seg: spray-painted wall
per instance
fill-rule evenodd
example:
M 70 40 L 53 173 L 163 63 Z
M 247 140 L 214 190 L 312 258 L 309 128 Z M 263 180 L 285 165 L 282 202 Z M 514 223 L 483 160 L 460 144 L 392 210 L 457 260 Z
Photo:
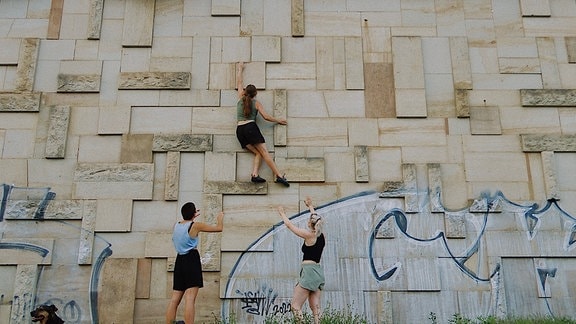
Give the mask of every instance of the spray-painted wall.
M 27 322 L 35 304 L 54 303 L 67 323 L 162 323 L 170 295 L 175 254 L 169 236 L 182 204 L 193 200 L 202 211 L 201 221 L 212 222 L 218 212 L 225 211 L 224 232 L 202 235 L 200 249 L 205 273 L 196 318 L 205 322 L 234 315 L 242 322 L 262 321 L 268 314 L 288 312 L 291 293 L 299 268 L 301 242 L 281 225 L 275 209 L 282 204 L 301 226 L 307 212 L 302 200 L 309 195 L 326 218 L 328 243 L 323 260 L 328 281 L 322 302 L 325 307 L 350 307 L 375 322 L 424 323 L 433 312 L 441 322 L 458 312 L 466 316 L 539 314 L 574 317 L 573 231 L 576 208 L 576 2 L 563 0 L 523 1 L 303 0 L 0 0 L 0 324 Z M 261 185 L 249 182 L 253 155 L 241 148 L 236 139 L 236 67 L 246 61 L 243 80 L 258 86 L 258 98 L 270 114 L 288 121 L 286 127 L 257 119 L 274 160 L 291 183 L 289 189 L 274 183 L 270 169 L 263 165 L 259 174 L 269 181 Z

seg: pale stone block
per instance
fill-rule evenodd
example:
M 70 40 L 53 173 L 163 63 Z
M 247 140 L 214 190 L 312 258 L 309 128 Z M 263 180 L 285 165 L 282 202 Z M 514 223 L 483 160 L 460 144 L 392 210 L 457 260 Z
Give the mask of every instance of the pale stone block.
M 134 308 L 134 304 L 136 288 L 137 267 L 138 259 L 134 258 L 108 258 L 102 268 L 100 280 L 100 287 L 101 291 L 98 295 L 98 303 L 101 305 L 110 305 L 105 308 L 99 308 L 98 313 L 98 319 L 104 323 L 133 323 Z
M 525 89 L 542 89 L 542 77 L 538 74 L 473 74 L 473 79 L 474 89 L 479 90 L 484 90 L 495 89 L 502 90 Z
M 241 10 L 240 29 L 239 34 L 245 36 L 262 35 L 264 26 L 264 2 L 256 1 L 241 1 Z M 288 11 L 284 13 L 288 16 Z
M 362 49 L 362 38 L 358 37 L 345 37 L 345 60 L 346 58 L 345 65 L 346 85 L 346 89 L 351 90 L 363 90 L 364 88 L 363 54 Z
M 465 156 L 466 179 L 473 182 L 477 181 L 514 182 L 524 182 L 528 181 L 528 172 L 526 168 L 526 164 L 524 154 L 520 153 L 487 153 L 467 153 Z M 496 167 L 486 168 L 487 165 L 502 167 Z M 509 166 L 515 166 L 513 169 Z
M 286 120 L 287 118 L 287 90 L 273 90 L 273 115 L 274 117 Z M 287 140 L 287 126 L 285 125 L 276 124 L 274 127 L 274 146 L 286 146 Z
M 549 0 L 520 0 L 521 12 L 523 17 L 551 17 L 551 12 Z
M 98 42 L 94 42 L 90 40 L 77 40 L 75 48 L 74 58 L 78 60 L 82 60 L 91 61 L 97 60 L 98 56 Z
M 82 93 L 89 92 L 100 92 L 100 75 L 80 75 L 64 74 L 60 73 L 58 76 L 58 86 L 57 91 L 66 93 L 71 92 L 78 92 Z
M 211 0 L 211 16 L 240 16 L 240 0 Z
M 565 88 L 569 88 L 573 89 L 576 88 L 576 64 L 560 64 L 559 67 L 560 78 L 562 81 L 562 87 Z
M 310 119 L 299 121 L 299 128 L 289 128 L 288 131 L 287 146 L 339 146 L 348 147 L 348 142 L 347 121 L 344 119 L 333 120 L 325 119 Z
M 90 40 L 96 40 L 100 39 L 100 35 L 102 23 L 104 7 L 104 0 L 90 0 L 89 6 L 90 5 L 88 17 L 88 29 L 87 38 Z
M 0 162 L 0 179 L 2 179 L 2 182 L 5 183 L 23 185 L 27 184 L 28 174 L 27 165 L 19 159 L 2 159 Z M 0 142 L 3 143 L 4 139 L 4 131 L 0 131 Z M 0 149 L 0 153 L 2 153 L 2 149 Z
M 395 90 L 396 104 L 396 117 L 427 117 L 426 95 L 424 89 L 402 89 L 398 88 Z
M 477 107 L 479 106 L 471 106 L 470 109 L 470 130 L 472 135 L 498 135 L 502 134 L 502 129 L 500 119 L 500 111 L 499 107 L 489 106 Z
M 376 119 L 352 118 L 348 118 L 348 142 L 350 146 L 360 145 L 371 146 L 378 146 L 378 123 Z
M 437 117 L 452 117 L 456 115 L 455 110 L 455 100 L 453 79 L 451 74 L 425 74 L 426 85 L 426 89 L 425 93 L 426 97 L 427 113 L 428 117 L 432 118 Z
M 16 78 L 15 91 L 20 92 L 31 92 L 34 88 L 34 78 L 36 73 L 36 69 L 40 44 L 40 40 L 37 38 L 27 38 L 22 41 L 20 48 L 18 64 L 16 72 Z
M 523 24 L 525 36 L 547 37 L 551 35 L 572 35 L 571 31 L 576 28 L 576 22 L 570 17 L 550 17 L 544 20 L 540 19 L 527 19 L 523 20 Z
M 148 200 L 152 199 L 153 182 L 113 182 L 77 182 L 72 196 L 76 199 L 123 199 L 144 200 Z
M 275 161 L 279 169 L 286 173 L 286 175 L 290 182 L 321 182 L 325 181 L 325 164 L 323 159 L 319 158 L 280 158 L 276 157 Z
M 220 90 L 190 90 L 192 91 L 162 90 L 159 95 L 159 106 L 183 106 L 187 107 L 192 106 L 217 107 L 221 106 L 219 100 Z
M 155 5 L 156 1 L 152 0 L 130 0 L 126 2 L 125 12 L 130 14 L 124 16 L 124 26 L 122 34 L 122 45 L 128 47 L 148 47 L 152 46 Z
M 154 134 L 153 151 L 156 152 L 173 151 L 188 152 L 203 152 L 212 150 L 212 135 L 203 135 L 181 134 Z
M 97 232 L 128 232 L 131 230 L 132 218 L 132 209 L 133 204 L 131 199 L 99 199 L 97 202 L 95 228 L 93 229 Z
M 532 37 L 499 37 L 497 41 L 497 45 L 498 53 L 499 58 L 534 58 L 539 56 L 536 38 Z
M 455 89 L 472 89 L 472 77 L 471 66 L 468 43 L 468 39 L 465 37 L 450 37 L 449 40 L 450 52 L 454 85 Z
M 368 150 L 366 146 L 354 146 L 355 167 L 356 177 L 356 182 L 369 182 L 369 173 L 368 154 Z
M 13 301 L 10 316 L 10 323 L 25 323 L 31 321 L 31 315 L 29 310 L 34 308 L 30 305 L 35 305 L 35 298 L 38 279 L 40 272 L 37 265 L 33 264 L 19 264 L 16 268 L 16 274 L 14 284 L 14 296 L 11 296 L 11 300 Z
M 147 232 L 146 235 L 145 248 L 145 252 L 144 256 L 148 258 L 156 258 L 175 257 L 175 253 L 172 241 L 172 232 L 163 233 L 165 232 Z
M 153 161 L 152 151 L 153 141 L 153 134 L 123 134 L 122 139 L 120 161 L 122 163 L 136 163 L 140 162 L 145 163 L 152 163 Z
M 251 37 L 223 37 L 222 42 L 221 63 L 233 63 L 242 61 L 245 62 L 249 62 L 251 57 Z
M 527 153 L 527 161 L 529 165 L 530 175 L 530 181 L 531 186 L 530 188 L 533 193 L 533 199 L 538 200 L 545 200 L 547 196 L 544 175 L 542 156 L 542 154 L 534 153 Z
M 424 76 L 421 37 L 392 37 L 392 43 L 394 74 L 394 82 L 396 89 L 424 89 L 425 83 Z
M 550 37 L 537 37 L 537 47 L 538 53 L 540 60 L 540 65 L 543 84 L 544 89 L 557 89 L 561 88 L 562 83 L 560 77 L 556 51 L 554 39 Z
M 86 201 L 84 204 L 84 208 L 82 220 L 82 229 L 80 232 L 79 244 L 78 253 L 78 264 L 83 265 L 88 265 L 92 264 L 92 257 L 93 253 L 94 243 L 96 217 L 96 213 L 97 201 Z
M 0 93 L 0 112 L 8 112 L 12 111 L 17 112 L 38 112 L 40 107 L 41 93 L 24 93 L 20 94 L 14 93 Z
M 282 41 L 280 37 L 274 36 L 252 36 L 251 49 L 252 54 L 251 59 L 252 62 L 264 61 L 265 62 L 281 62 L 282 45 Z
M 122 51 L 121 68 L 121 72 L 127 73 L 128 72 L 135 72 L 146 71 L 150 70 L 151 50 L 150 48 L 123 48 Z
M 192 134 L 235 134 L 236 126 L 236 107 L 206 108 L 193 108 L 192 117 Z
M 240 33 L 239 25 L 240 17 L 219 17 L 216 19 L 210 17 L 190 16 L 184 16 L 183 19 L 182 36 L 205 37 L 216 37 L 223 36 L 237 37 Z
M 231 152 L 219 152 L 221 153 L 206 152 L 205 155 L 204 179 L 207 181 L 234 181 L 236 178 L 236 157 L 235 153 Z
M 499 66 L 498 65 L 498 57 L 497 48 L 484 45 L 471 44 L 469 48 L 469 53 L 471 66 L 472 78 L 473 78 L 474 73 L 484 74 L 488 73 L 491 74 L 498 73 Z
M 360 91 L 326 91 L 324 95 L 326 102 L 326 108 L 328 112 L 328 117 L 347 117 L 360 118 L 365 116 L 364 105 L 364 94 Z
M 48 133 L 46 141 L 45 154 L 45 158 L 65 158 L 66 146 L 70 115 L 70 106 L 52 106 L 50 109 L 49 124 Z
M 281 51 L 282 63 L 314 63 L 316 60 L 315 54 L 316 56 L 316 37 L 303 37 L 299 38 L 287 37 L 283 37 L 282 40 Z
M 122 138 L 118 136 L 81 136 L 79 140 L 78 149 L 78 162 L 120 162 L 122 155 Z
M 561 132 L 565 134 L 570 134 L 575 132 L 576 128 L 576 115 L 574 115 L 572 110 L 571 108 L 567 108 L 565 109 L 559 109 L 559 116 L 560 120 Z
M 438 36 L 465 36 L 466 24 L 464 9 L 464 4 L 460 1 L 456 2 L 449 0 L 443 0 L 435 3 L 436 19 L 436 23 L 438 30 Z
M 550 129 L 560 129 L 560 121 L 557 109 L 528 109 L 520 107 L 509 107 L 500 110 L 502 128 L 506 133 L 515 134 L 530 133 L 534 134 L 539 133 L 550 133 Z M 520 112 L 521 116 L 518 115 Z
M 286 14 L 291 12 L 291 1 L 279 0 L 270 0 L 262 2 L 263 10 L 263 18 L 264 16 L 262 27 L 262 35 L 266 36 L 269 35 L 280 35 L 287 36 L 291 35 L 291 14 Z
M 191 131 L 192 109 L 188 107 L 133 107 L 132 110 L 130 124 L 130 132 L 137 134 L 148 134 L 171 133 L 190 133 Z
M 424 119 L 420 120 L 408 119 L 378 119 L 379 135 L 380 142 L 379 145 L 384 147 L 391 146 L 395 147 L 400 146 L 446 146 L 446 126 L 443 119 L 436 118 L 434 119 Z
M 51 265 L 52 263 L 54 247 L 54 239 L 41 239 L 21 238 L 15 237 L 17 238 L 4 239 L 0 239 L 0 243 L 11 248 L 0 250 L 1 257 L 0 260 L 0 264 L 5 265 L 32 265 L 35 267 L 38 265 Z
M 334 42 L 332 37 L 316 37 L 316 83 L 317 89 L 321 90 L 326 89 L 334 89 L 335 82 L 334 75 Z
M 130 128 L 130 123 L 131 107 L 127 105 L 120 106 L 99 106 L 98 125 L 98 135 L 118 135 L 128 133 Z
M 519 152 L 521 148 L 520 140 L 516 134 L 510 134 L 512 135 L 492 136 L 463 136 L 463 143 L 465 151 L 473 153 L 476 152 L 482 153 L 497 152 Z
M 213 90 L 226 89 L 230 89 L 235 87 L 235 68 L 234 64 L 225 63 L 225 64 L 218 63 L 210 64 L 210 68 L 209 89 Z
M 150 57 L 161 59 L 159 60 L 170 58 L 192 58 L 193 38 L 191 37 L 160 37 L 157 39 L 155 39 L 150 53 Z M 179 70 L 188 70 L 182 68 Z
M 448 74 L 452 73 L 450 40 L 456 39 L 454 37 L 450 38 L 441 37 L 443 38 L 422 38 L 421 43 L 422 52 L 423 68 L 425 74 Z M 455 64 L 462 63 L 460 62 L 455 62 Z
M 528 36 L 528 32 L 525 32 L 524 23 L 520 10 L 520 2 L 510 3 L 498 2 L 493 4 L 493 20 L 494 30 L 497 37 L 523 37 Z
M 291 35 L 294 37 L 303 37 L 305 34 L 305 27 L 304 4 L 304 0 L 291 0 Z
M 171 151 L 167 152 L 166 165 L 165 181 L 164 196 L 164 200 L 178 200 L 179 186 L 180 156 L 180 152 L 175 152 Z
M 28 159 L 33 157 L 35 136 L 35 131 L 27 129 L 17 129 L 13 130 L 9 129 L 4 132 L 4 142 L 3 153 L 2 158 L 6 159 L 17 158 L 23 158 Z
M 250 247 L 250 245 L 266 232 L 270 228 L 267 226 L 253 225 L 251 226 L 241 226 L 235 225 L 236 231 L 228 231 L 224 230 L 221 235 L 222 237 L 222 243 L 221 248 L 222 252 L 245 251 Z M 264 250 L 261 246 L 258 251 Z
M 252 62 L 252 63 L 245 64 L 243 75 L 244 86 L 245 85 L 251 84 L 255 85 L 257 89 L 266 89 L 267 69 L 267 64 L 264 62 Z M 236 85 L 236 74 L 234 74 L 233 80 Z M 235 85 L 230 88 L 235 89 L 236 87 Z
M 360 13 L 356 12 L 306 12 L 304 17 L 305 31 L 306 36 L 330 36 L 337 35 L 347 37 L 361 37 L 361 23 Z
M 165 89 L 180 89 L 178 90 L 190 89 L 190 72 L 121 72 L 118 89 L 125 90 L 142 90 Z
M 554 134 L 521 134 L 522 146 L 522 150 L 525 152 L 541 152 L 545 151 L 564 152 L 572 152 L 576 151 L 576 135 L 570 134 L 566 135 Z
M 0 65 L 17 65 L 19 57 L 21 41 L 20 39 L 8 39 L 4 38 L 0 40 Z
M 540 60 L 537 58 L 505 58 L 501 57 L 499 60 L 500 73 L 506 74 L 507 73 L 514 73 L 519 74 L 526 73 L 533 74 L 541 72 L 540 67 Z
M 193 41 L 192 56 L 192 65 L 191 70 L 195 72 L 192 74 L 191 85 L 191 89 L 208 89 L 209 80 L 210 56 L 210 47 L 211 37 L 194 37 Z
M 576 63 L 576 37 L 565 37 L 564 40 L 565 38 L 566 49 L 568 57 L 568 63 Z

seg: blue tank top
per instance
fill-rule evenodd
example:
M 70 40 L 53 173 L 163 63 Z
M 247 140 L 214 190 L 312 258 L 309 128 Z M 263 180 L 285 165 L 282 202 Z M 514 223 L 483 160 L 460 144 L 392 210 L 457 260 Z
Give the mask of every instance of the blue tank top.
M 243 106 L 243 102 L 241 98 L 237 103 L 237 121 L 254 120 L 255 122 L 258 111 L 256 108 L 256 100 L 252 98 L 251 105 L 251 111 L 248 117 L 244 117 Z
M 198 237 L 192 239 L 189 234 L 189 230 L 194 222 L 185 222 L 183 223 L 176 223 L 174 227 L 172 238 L 176 252 L 181 255 L 186 254 L 191 250 L 196 248 L 198 244 Z

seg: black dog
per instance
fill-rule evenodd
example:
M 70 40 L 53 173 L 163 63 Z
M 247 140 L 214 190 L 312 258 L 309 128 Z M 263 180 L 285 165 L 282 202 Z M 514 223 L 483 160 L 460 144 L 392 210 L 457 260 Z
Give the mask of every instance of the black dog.
M 38 322 L 41 324 L 61 324 L 65 322 L 58 316 L 55 314 L 58 310 L 55 305 L 40 305 L 34 310 L 30 314 L 32 318 L 32 322 Z

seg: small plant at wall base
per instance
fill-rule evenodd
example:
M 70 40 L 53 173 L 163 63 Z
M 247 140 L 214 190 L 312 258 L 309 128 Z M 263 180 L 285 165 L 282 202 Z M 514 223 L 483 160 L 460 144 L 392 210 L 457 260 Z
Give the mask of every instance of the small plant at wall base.
M 321 313 L 320 324 L 367 324 L 369 323 L 364 315 L 353 313 L 349 306 L 348 309 L 344 311 L 336 310 L 328 308 Z M 313 324 L 314 322 L 313 315 L 309 313 L 303 313 L 303 321 L 299 322 L 293 317 L 292 313 L 287 313 L 285 314 L 280 314 L 266 317 L 264 321 L 265 324 Z M 233 313 L 228 319 L 219 319 L 213 313 L 214 319 L 213 324 L 236 324 L 237 322 Z
M 517 317 L 498 318 L 493 316 L 486 316 L 488 317 L 481 316 L 475 319 L 476 320 L 466 318 L 460 314 L 453 314 L 447 323 L 454 324 L 576 324 L 576 320 L 563 317 L 561 318 L 554 318 L 546 316 Z M 428 317 L 432 324 L 440 324 L 435 313 L 432 311 Z

